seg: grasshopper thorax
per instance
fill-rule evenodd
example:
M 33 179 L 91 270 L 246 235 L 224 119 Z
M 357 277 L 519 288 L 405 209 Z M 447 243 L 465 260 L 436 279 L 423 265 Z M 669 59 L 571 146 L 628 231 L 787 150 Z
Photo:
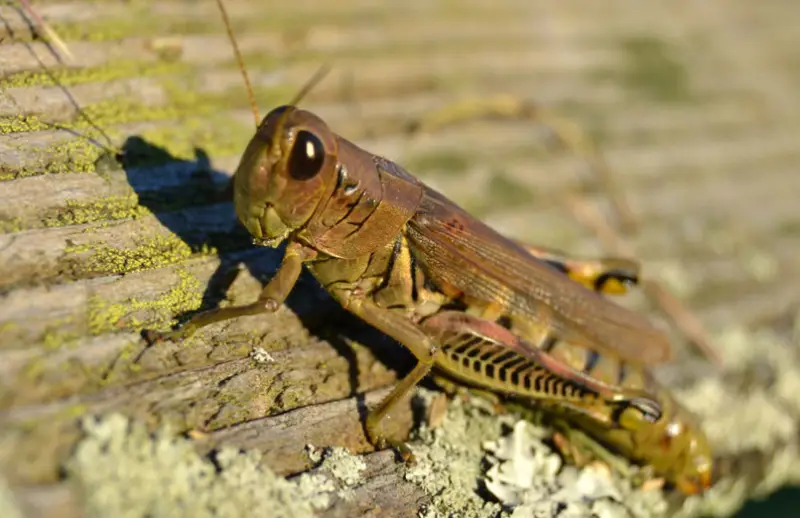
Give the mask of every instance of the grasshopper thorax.
M 238 218 L 258 243 L 273 247 L 306 225 L 320 203 L 330 195 L 336 181 L 337 139 L 322 120 L 310 112 L 291 106 L 281 106 L 271 111 L 263 120 L 246 148 L 234 177 L 234 204 Z

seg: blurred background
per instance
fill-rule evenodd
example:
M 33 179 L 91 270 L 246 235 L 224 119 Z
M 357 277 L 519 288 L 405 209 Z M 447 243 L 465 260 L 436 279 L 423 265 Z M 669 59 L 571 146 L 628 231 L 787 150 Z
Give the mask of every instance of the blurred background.
M 674 294 L 706 331 L 700 332 L 724 359 L 728 353 L 718 337 L 732 329 L 765 332 L 789 344 L 789 358 L 798 342 L 800 145 L 799 3 L 788 0 L 750 1 L 517 0 L 263 1 L 226 0 L 232 28 L 243 53 L 262 117 L 273 107 L 288 102 L 323 63 L 333 68 L 302 102 L 341 135 L 395 161 L 503 233 L 584 256 L 617 253 L 581 208 L 588 204 L 626 242 L 622 249 L 644 262 L 645 274 Z M 145 325 L 164 325 L 173 315 L 198 307 L 207 280 L 223 281 L 222 264 L 253 259 L 223 197 L 227 183 L 253 130 L 253 114 L 214 1 L 95 1 L 41 0 L 32 5 L 67 45 L 68 52 L 39 38 L 36 21 L 10 1 L 0 7 L 0 181 L 0 321 L 0 410 L 8 427 L 35 426 L 51 407 L 69 400 L 85 404 L 115 382 L 97 383 L 97 370 L 113 370 L 121 352 Z M 517 105 L 535 106 L 537 114 L 557 115 L 576 150 L 556 143 L 551 132 L 525 117 L 458 119 L 439 128 L 435 114 L 466 114 L 482 105 L 497 113 Z M 682 363 L 665 377 L 687 387 L 715 371 L 676 331 L 676 353 Z M 783 516 L 800 506 L 800 493 L 784 490 L 762 503 L 749 504 L 736 517 Z M 16 453 L 37 450 L 46 439 L 14 432 L 6 438 L 6 463 L 29 463 Z M 186 266 L 200 281 L 188 297 L 165 301 L 157 294 L 180 285 L 179 267 Z M 796 435 L 795 413 L 778 440 L 761 447 L 773 460 Z M 9 476 L 13 484 L 52 482 L 44 467 Z M 159 271 L 156 276 L 111 286 L 120 276 Z M 660 316 L 653 303 L 634 293 L 631 304 Z M 733 371 L 747 377 L 752 363 L 736 361 Z M 169 367 L 149 366 L 148 379 L 171 372 Z M 628 232 L 619 227 L 619 209 L 634 224 Z M 769 394 L 773 383 L 756 376 L 755 384 Z M 69 451 L 67 441 L 52 450 L 55 457 Z M 773 355 L 762 363 L 774 371 L 778 362 Z M 126 371 L 117 380 L 145 379 Z

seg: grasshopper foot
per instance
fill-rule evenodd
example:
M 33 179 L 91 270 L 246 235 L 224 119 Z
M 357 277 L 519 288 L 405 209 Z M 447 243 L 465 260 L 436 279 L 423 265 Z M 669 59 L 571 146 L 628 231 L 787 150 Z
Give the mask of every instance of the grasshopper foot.
M 402 462 L 407 466 L 413 466 L 416 462 L 416 458 L 410 448 L 403 441 L 383 440 L 384 447 L 391 447 Z
M 367 423 L 367 437 L 369 441 L 374 447 L 377 452 L 389 448 L 393 448 L 401 461 L 408 465 L 412 465 L 417 461 L 411 450 L 404 442 L 387 438 L 381 433 L 376 430 L 377 427 L 373 421 L 368 418 Z
M 403 462 L 408 466 L 413 466 L 416 462 L 416 458 L 410 448 L 403 442 L 393 442 L 392 445 L 395 450 L 400 457 Z

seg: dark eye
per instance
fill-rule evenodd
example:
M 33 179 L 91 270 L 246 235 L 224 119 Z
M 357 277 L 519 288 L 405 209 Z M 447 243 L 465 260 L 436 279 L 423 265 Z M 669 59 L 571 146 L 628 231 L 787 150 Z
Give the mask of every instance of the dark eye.
M 300 180 L 307 180 L 313 177 L 319 173 L 324 163 L 325 155 L 325 150 L 321 141 L 312 133 L 305 130 L 298 132 L 288 162 L 288 172 L 293 179 Z

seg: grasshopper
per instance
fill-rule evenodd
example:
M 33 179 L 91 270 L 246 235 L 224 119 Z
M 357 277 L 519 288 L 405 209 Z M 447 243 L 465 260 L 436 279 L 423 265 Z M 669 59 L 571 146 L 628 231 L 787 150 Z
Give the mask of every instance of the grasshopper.
M 368 152 L 332 132 L 318 116 L 290 105 L 269 112 L 249 144 L 234 177 L 234 204 L 238 217 L 259 245 L 272 246 L 288 241 L 280 268 L 255 303 L 246 306 L 223 308 L 197 315 L 178 330 L 165 335 L 150 334 L 150 338 L 184 338 L 206 324 L 235 317 L 275 311 L 288 296 L 305 264 L 318 281 L 344 308 L 407 347 L 418 358 L 418 364 L 368 419 L 367 428 L 376 443 L 383 444 L 376 427 L 394 404 L 406 394 L 436 365 L 448 369 L 425 321 L 441 313 L 457 322 L 465 312 L 501 329 L 498 321 L 507 320 L 512 329 L 529 337 L 520 350 L 526 359 L 584 388 L 598 398 L 634 404 L 652 418 L 660 413 L 645 391 L 623 389 L 595 379 L 554 359 L 551 352 L 562 343 L 572 344 L 589 358 L 602 352 L 635 363 L 661 362 L 669 357 L 669 344 L 665 337 L 640 316 L 601 297 L 558 272 L 522 247 L 474 218 L 391 161 Z M 536 392 L 535 397 L 562 398 Z M 445 323 L 445 316 L 432 321 Z
M 617 360 L 597 357 L 589 366 L 582 363 L 574 364 L 588 368 L 586 373 L 622 387 L 645 388 L 658 402 L 663 415 L 655 421 L 645 418 L 642 413 L 631 407 L 622 408 L 602 401 L 576 402 L 566 399 L 554 402 L 513 396 L 513 390 L 486 391 L 484 386 L 467 389 L 498 403 L 500 399 L 496 394 L 505 394 L 511 405 L 527 413 L 532 410 L 544 411 L 552 415 L 563 417 L 572 427 L 559 423 L 569 437 L 590 442 L 595 440 L 662 477 L 686 494 L 696 494 L 710 487 L 713 464 L 710 448 L 693 415 L 681 406 L 653 377 L 643 365 L 625 365 Z M 509 349 L 515 348 L 519 338 L 511 333 L 497 328 L 488 329 L 481 323 L 456 325 L 451 321 L 443 326 L 433 326 L 438 333 L 437 337 L 445 354 L 465 371 L 506 370 L 506 375 L 498 373 L 497 378 L 506 380 L 512 385 L 518 384 L 529 367 L 520 368 L 521 363 L 502 359 Z M 557 252 L 527 245 L 530 253 L 584 286 L 606 294 L 622 294 L 638 282 L 639 264 L 626 259 L 578 260 Z M 448 377 L 437 377 L 436 382 L 450 392 L 456 391 L 459 383 L 476 387 L 469 375 L 452 375 Z M 570 391 L 559 378 L 548 379 L 547 373 L 541 373 L 539 378 L 533 377 L 533 383 L 552 384 L 552 390 Z M 565 349 L 556 358 L 567 363 L 584 360 Z M 572 425 L 586 432 L 592 437 L 573 432 Z M 464 320 L 473 318 L 465 315 Z
M 273 109 L 260 123 L 245 150 L 232 182 L 236 215 L 258 245 L 273 247 L 287 243 L 280 267 L 253 304 L 215 309 L 197 315 L 172 332 L 144 332 L 147 342 L 184 339 L 203 326 L 236 317 L 276 311 L 294 287 L 304 264 L 329 294 L 348 311 L 409 349 L 418 363 L 367 416 L 365 426 L 368 438 L 379 449 L 391 444 L 410 460 L 410 452 L 404 444 L 383 436 L 380 422 L 434 368 L 483 388 L 544 403 L 631 413 L 643 423 L 658 423 L 664 411 L 649 387 L 597 375 L 597 365 L 637 366 L 667 361 L 671 353 L 668 338 L 641 316 L 610 301 L 580 283 L 591 276 L 578 274 L 576 283 L 551 265 L 569 263 L 501 235 L 388 159 L 372 154 L 333 132 L 321 118 L 296 106 L 316 80 L 316 76 L 290 104 Z M 465 337 L 479 346 L 466 352 L 463 342 L 451 342 L 452 336 Z

